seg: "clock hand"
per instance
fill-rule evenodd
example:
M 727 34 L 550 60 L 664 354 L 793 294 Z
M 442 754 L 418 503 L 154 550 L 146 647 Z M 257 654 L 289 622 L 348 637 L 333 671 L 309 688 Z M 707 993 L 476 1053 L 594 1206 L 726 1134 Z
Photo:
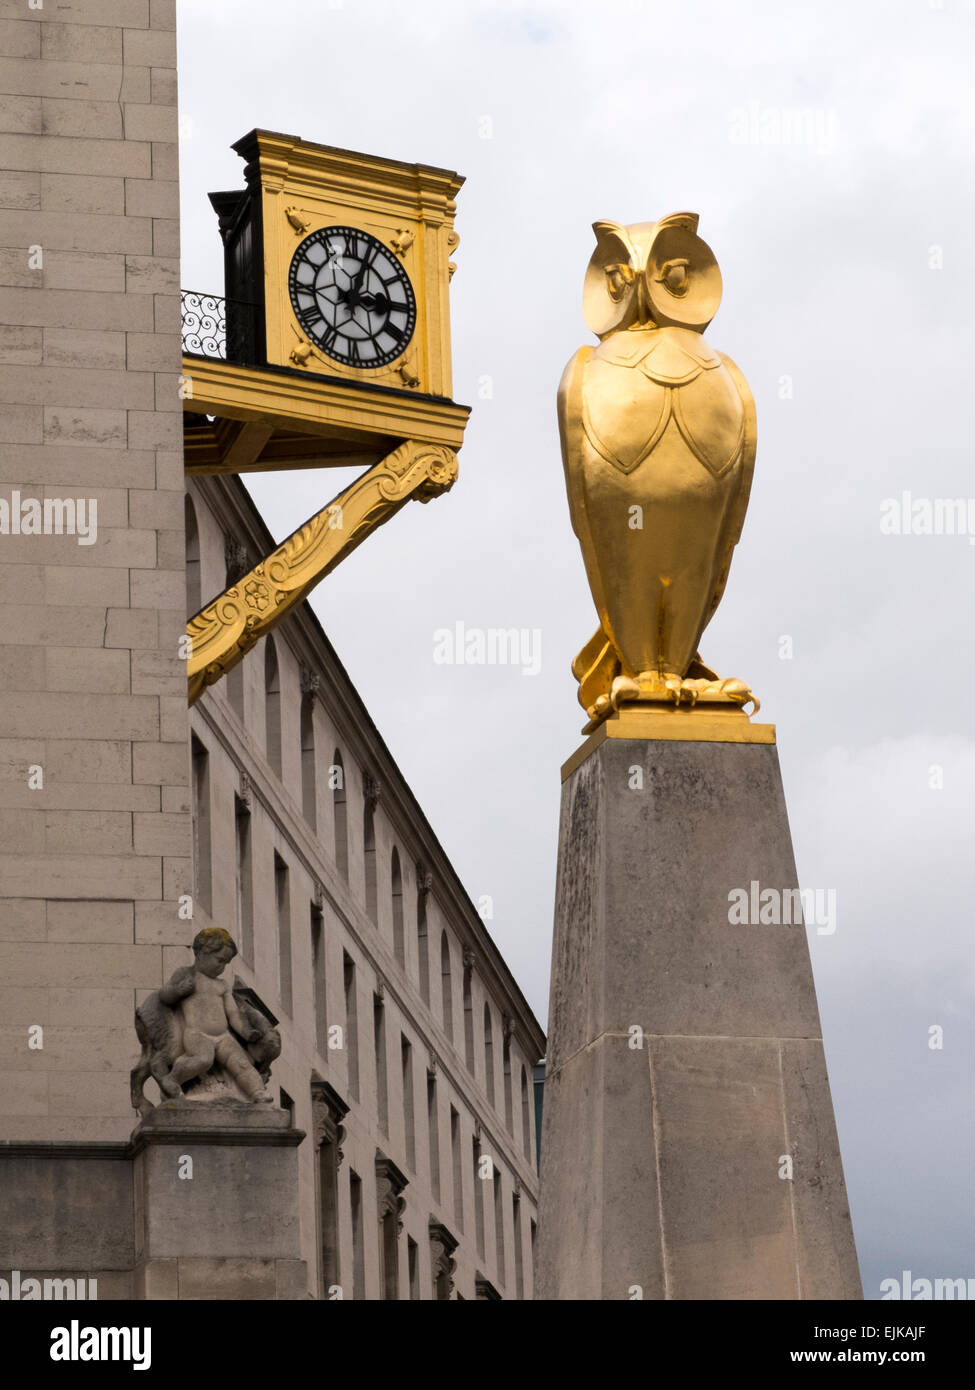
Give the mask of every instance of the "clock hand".
M 387 313 L 389 308 L 389 301 L 382 292 L 374 293 L 367 293 L 356 296 L 358 304 L 365 308 L 369 312 Z

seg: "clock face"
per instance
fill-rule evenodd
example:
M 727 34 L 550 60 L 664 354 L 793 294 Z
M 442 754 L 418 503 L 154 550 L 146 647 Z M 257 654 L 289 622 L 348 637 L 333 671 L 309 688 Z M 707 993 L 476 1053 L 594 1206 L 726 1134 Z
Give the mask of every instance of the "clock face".
M 293 254 L 289 274 L 290 297 L 297 320 L 309 338 L 331 359 L 355 367 L 381 367 L 402 355 L 411 339 L 416 325 L 416 304 L 412 285 L 400 262 L 380 241 L 359 229 L 343 226 L 321 228 L 304 239 Z

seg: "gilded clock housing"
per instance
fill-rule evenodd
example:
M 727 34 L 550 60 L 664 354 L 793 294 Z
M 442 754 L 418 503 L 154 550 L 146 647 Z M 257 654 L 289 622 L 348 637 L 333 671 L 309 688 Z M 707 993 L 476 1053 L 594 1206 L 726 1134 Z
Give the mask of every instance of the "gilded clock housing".
M 451 394 L 449 310 L 449 285 L 458 238 L 454 229 L 455 199 L 464 179 L 451 171 L 341 150 L 258 128 L 232 146 L 245 160 L 245 191 L 210 194 L 224 237 L 226 291 L 235 344 L 247 344 L 256 365 L 272 365 L 449 399 Z M 316 255 L 327 260 L 333 248 L 352 273 L 335 275 L 334 308 L 318 295 L 319 315 L 308 316 L 309 304 L 297 297 L 299 271 L 310 277 Z M 383 312 L 382 296 L 390 301 L 390 313 Z M 394 333 L 382 337 L 380 324 Z M 393 306 L 410 306 L 400 314 Z
M 210 194 L 224 244 L 226 351 L 219 357 L 184 356 L 184 372 L 193 389 L 184 399 L 186 467 L 192 474 L 375 465 L 407 440 L 455 450 L 461 446 L 469 409 L 452 401 L 449 288 L 459 238 L 454 230 L 455 198 L 464 180 L 452 171 L 344 150 L 257 128 L 232 146 L 245 159 L 245 189 Z

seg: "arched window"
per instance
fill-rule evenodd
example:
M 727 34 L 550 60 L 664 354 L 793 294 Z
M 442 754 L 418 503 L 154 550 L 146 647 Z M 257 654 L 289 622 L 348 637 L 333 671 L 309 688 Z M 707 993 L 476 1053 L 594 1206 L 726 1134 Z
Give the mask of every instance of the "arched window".
M 227 695 L 232 706 L 241 720 L 245 720 L 244 707 L 244 663 L 243 659 L 230 669 L 225 678 Z
M 282 770 L 281 753 L 281 700 L 279 670 L 275 644 L 269 635 L 265 640 L 265 748 L 267 761 L 280 778 Z
M 394 952 L 399 965 L 405 970 L 405 947 L 403 917 L 403 900 L 402 875 L 398 850 L 394 847 L 392 853 L 391 877 L 392 917 L 393 922 Z
M 429 1007 L 430 1001 L 430 985 L 427 914 L 427 900 L 428 892 L 423 883 L 424 870 L 418 866 L 417 871 L 417 938 L 419 985 L 421 997 Z
M 363 830 L 366 909 L 370 919 L 378 924 L 377 883 L 374 802 L 367 794 L 364 804 Z
M 507 1130 L 513 1136 L 513 1111 L 510 1042 L 506 1028 L 503 1040 L 503 1077 L 504 1099 L 504 1117 Z
M 484 1049 L 485 1059 L 486 1089 L 490 1105 L 495 1106 L 495 1084 L 493 1046 L 493 1034 L 491 1014 L 489 1005 L 485 1001 L 483 1015 Z
M 473 968 L 472 962 L 465 951 L 465 961 L 463 973 L 463 999 L 464 1021 L 465 1056 L 466 1065 L 472 1076 L 476 1074 L 474 1047 L 474 1029 L 472 987 L 472 980 Z
M 195 506 L 187 494 L 184 506 L 186 541 L 186 565 L 185 570 L 188 618 L 193 616 L 202 608 L 200 542 Z
M 302 699 L 300 718 L 302 795 L 303 814 L 309 825 L 315 830 L 317 823 L 317 801 L 314 722 L 314 697 L 306 694 Z
M 522 1064 L 521 1073 L 521 1096 L 523 1143 L 525 1156 L 531 1163 L 531 1117 L 528 1082 L 526 1069 Z
M 450 949 L 446 931 L 443 931 L 441 937 L 441 977 L 442 999 L 443 1027 L 448 1038 L 453 1042 L 453 1009 Z
M 346 880 L 348 879 L 348 839 L 347 810 L 344 766 L 340 750 L 336 747 L 329 772 L 329 785 L 332 792 L 334 837 L 334 858 L 337 869 Z

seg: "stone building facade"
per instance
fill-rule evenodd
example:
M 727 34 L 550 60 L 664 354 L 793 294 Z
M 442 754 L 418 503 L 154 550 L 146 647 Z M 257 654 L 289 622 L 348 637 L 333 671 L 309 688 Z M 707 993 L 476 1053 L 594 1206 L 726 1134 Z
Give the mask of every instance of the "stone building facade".
M 344 1295 L 429 1298 L 452 1253 L 461 1296 L 530 1297 L 537 1188 L 532 1067 L 545 1045 L 538 1026 L 308 605 L 255 647 L 233 672 L 204 695 L 191 713 L 196 870 L 194 925 L 226 925 L 242 947 L 238 973 L 275 1017 L 284 1045 L 272 1079 L 313 1141 L 299 1148 L 304 1259 L 319 1272 L 319 1294 L 341 1284 Z M 220 591 L 275 544 L 238 479 L 214 477 L 191 482 L 187 498 L 190 599 Z
M 0 128 L 5 130 L 0 192 L 0 580 L 4 616 L 0 694 L 0 1269 L 97 1276 L 100 1297 L 203 1296 L 200 1289 L 149 1286 L 139 1271 L 139 1214 L 127 1072 L 136 1056 L 132 1009 L 184 962 L 191 933 L 211 923 L 229 928 L 241 947 L 235 973 L 278 1024 L 284 1045 L 271 1082 L 305 1138 L 297 1147 L 300 1248 L 310 1297 L 530 1297 L 537 1188 L 531 1067 L 545 1047 L 537 1024 L 308 606 L 290 616 L 188 714 L 181 642 L 187 614 L 273 545 L 256 509 L 236 478 L 183 481 L 174 0 L 82 0 L 36 7 L 28 0 L 0 0 Z

